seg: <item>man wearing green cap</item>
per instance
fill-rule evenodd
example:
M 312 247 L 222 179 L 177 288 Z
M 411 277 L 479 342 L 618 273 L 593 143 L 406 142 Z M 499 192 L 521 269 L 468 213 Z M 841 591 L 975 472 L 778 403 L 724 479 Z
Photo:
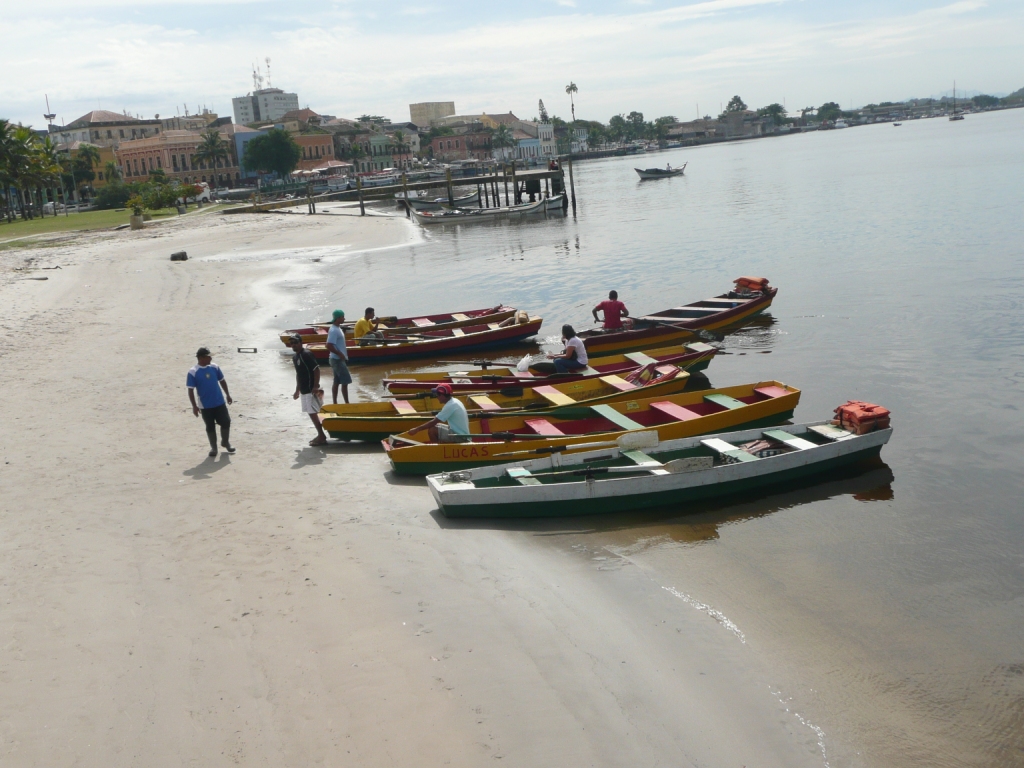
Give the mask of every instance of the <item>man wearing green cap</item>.
M 348 354 L 344 332 L 341 326 L 345 319 L 345 314 L 343 310 L 335 309 L 332 316 L 332 324 L 328 332 L 327 341 L 330 362 L 333 373 L 332 395 L 334 404 L 338 403 L 338 390 L 340 384 L 345 404 L 349 403 L 348 386 L 352 381 L 350 373 L 347 367 Z

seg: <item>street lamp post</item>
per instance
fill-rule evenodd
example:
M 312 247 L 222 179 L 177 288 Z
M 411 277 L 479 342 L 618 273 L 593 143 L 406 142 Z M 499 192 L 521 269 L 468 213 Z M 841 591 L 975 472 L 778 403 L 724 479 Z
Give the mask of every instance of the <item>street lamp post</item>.
M 69 138 L 70 134 L 63 130 L 61 134 L 64 139 L 66 149 L 68 153 L 69 165 L 73 183 L 72 194 L 74 198 L 77 187 L 77 182 L 74 175 L 73 160 Z M 68 206 L 69 208 L 67 197 L 65 192 L 65 210 L 67 216 Z M 62 126 L 62 128 L 66 128 L 66 126 Z

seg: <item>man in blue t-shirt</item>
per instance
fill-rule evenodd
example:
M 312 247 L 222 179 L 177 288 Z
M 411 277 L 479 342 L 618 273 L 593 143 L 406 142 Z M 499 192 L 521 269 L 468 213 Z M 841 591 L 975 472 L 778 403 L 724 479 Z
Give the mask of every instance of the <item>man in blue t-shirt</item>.
M 452 388 L 446 384 L 440 384 L 433 391 L 442 407 L 435 417 L 426 423 L 409 430 L 407 434 L 413 434 L 427 429 L 430 442 L 453 443 L 471 441 L 468 413 L 464 404 L 453 396 Z
M 201 346 L 197 352 L 197 365 L 192 367 L 187 374 L 187 388 L 194 415 L 197 417 L 202 414 L 211 448 L 209 457 L 217 456 L 216 425 L 221 426 L 221 444 L 230 455 L 236 452 L 229 442 L 230 418 L 227 405 L 233 402 L 224 376 L 219 366 L 212 363 L 212 357 L 208 348 Z
M 345 320 L 345 314 L 343 310 L 337 308 L 333 313 L 331 326 L 327 335 L 327 347 L 333 375 L 332 393 L 334 405 L 338 403 L 338 391 L 340 385 L 345 403 L 349 403 L 348 386 L 353 381 L 347 366 L 348 357 L 346 340 L 342 326 Z

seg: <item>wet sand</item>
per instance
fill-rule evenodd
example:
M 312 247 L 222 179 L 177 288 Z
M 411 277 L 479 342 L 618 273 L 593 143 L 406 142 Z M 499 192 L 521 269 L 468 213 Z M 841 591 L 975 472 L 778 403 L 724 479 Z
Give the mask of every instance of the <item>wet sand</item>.
M 0 764 L 14 766 L 422 765 L 617 766 L 629 765 L 778 766 L 823 765 L 819 736 L 781 701 L 762 660 L 727 621 L 668 585 L 658 583 L 630 558 L 564 544 L 588 528 L 455 526 L 440 516 L 422 482 L 394 479 L 378 446 L 353 444 L 311 449 L 312 428 L 291 397 L 293 379 L 271 321 L 321 289 L 315 259 L 343 260 L 347 253 L 407 243 L 419 234 L 400 218 L 333 216 L 214 216 L 159 225 L 145 231 L 83 235 L 67 247 L 0 252 L 0 381 L 0 454 Z M 202 422 L 191 415 L 183 380 L 199 345 L 210 346 L 231 387 L 234 455 L 210 459 Z M 178 249 L 190 253 L 184 264 L 167 260 Z M 15 267 L 57 266 L 60 270 L 14 271 Z

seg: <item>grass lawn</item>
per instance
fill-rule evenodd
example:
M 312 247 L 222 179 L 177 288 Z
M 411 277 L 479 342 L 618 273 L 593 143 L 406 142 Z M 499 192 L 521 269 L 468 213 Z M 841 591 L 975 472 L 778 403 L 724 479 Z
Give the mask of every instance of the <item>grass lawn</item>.
M 51 216 L 25 221 L 18 219 L 9 225 L 5 219 L 0 220 L 0 243 L 11 240 L 52 233 L 79 230 L 90 230 L 112 228 L 122 224 L 128 224 L 130 213 L 126 210 L 99 210 L 78 213 L 60 214 L 55 217 Z M 145 212 L 152 215 L 154 221 L 171 216 L 178 216 L 175 207 Z M 193 203 L 188 210 L 188 215 L 220 209 L 220 205 L 206 206 L 199 212 Z

